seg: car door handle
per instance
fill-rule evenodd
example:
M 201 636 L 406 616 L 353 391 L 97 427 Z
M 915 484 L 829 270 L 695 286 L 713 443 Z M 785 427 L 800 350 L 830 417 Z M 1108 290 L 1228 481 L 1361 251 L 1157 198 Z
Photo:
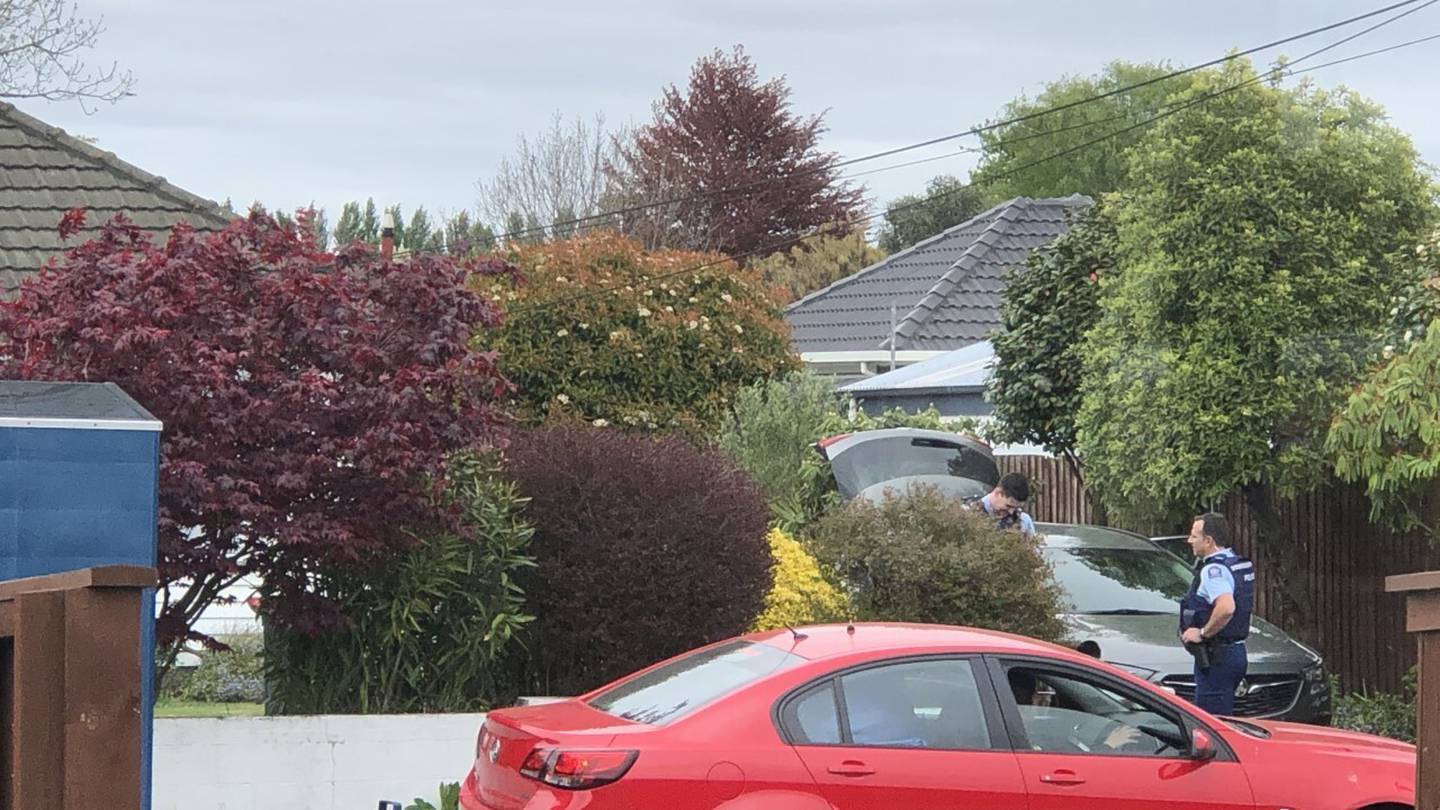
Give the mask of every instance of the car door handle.
M 1082 777 L 1071 771 L 1065 770 L 1060 770 L 1055 772 L 1041 775 L 1040 780 L 1042 783 L 1058 785 L 1077 785 L 1085 783 L 1086 780 Z
M 832 774 L 846 776 L 865 776 L 874 774 L 875 770 L 862 762 L 856 761 L 846 761 L 836 765 L 832 765 L 827 768 L 828 772 Z

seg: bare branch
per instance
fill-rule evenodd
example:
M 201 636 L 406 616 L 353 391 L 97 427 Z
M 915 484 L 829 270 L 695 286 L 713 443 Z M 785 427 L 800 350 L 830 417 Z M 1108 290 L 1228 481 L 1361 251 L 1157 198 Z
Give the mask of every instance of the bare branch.
M 128 71 L 121 72 L 115 63 L 102 70 L 88 66 L 80 56 L 84 51 L 93 49 L 104 30 L 100 20 L 80 17 L 76 6 L 61 0 L 0 0 L 0 98 L 19 99 L 76 100 L 89 112 L 86 102 L 114 102 L 133 94 L 134 78 Z
M 567 237 L 575 226 L 551 228 L 556 223 L 590 216 L 598 212 L 607 191 L 606 167 L 611 155 L 611 138 L 605 134 L 604 117 L 598 114 L 591 125 L 578 117 L 567 126 L 558 110 L 549 128 L 532 139 L 522 134 L 518 139 L 515 153 L 502 161 L 491 180 L 478 182 L 480 212 L 487 221 L 505 226 L 512 222 L 525 229 L 541 230 L 552 237 Z

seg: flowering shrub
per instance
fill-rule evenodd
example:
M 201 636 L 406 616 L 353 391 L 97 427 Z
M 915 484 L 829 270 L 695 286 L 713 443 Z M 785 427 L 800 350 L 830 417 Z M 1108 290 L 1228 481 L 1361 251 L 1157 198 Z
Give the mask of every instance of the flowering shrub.
M 614 234 L 604 233 L 545 244 L 517 246 L 513 259 L 520 266 L 524 284 L 497 277 L 477 277 L 476 288 L 503 306 L 507 316 L 502 328 L 480 334 L 476 341 L 500 352 L 502 369 L 519 388 L 512 404 L 519 418 L 533 422 L 559 416 L 636 429 L 678 429 L 700 435 L 718 427 L 732 397 L 741 386 L 796 368 L 778 301 L 756 273 L 727 261 L 693 273 L 667 274 L 720 259 L 714 255 L 675 251 L 645 251 L 636 243 Z
M 844 594 L 825 579 L 817 562 L 798 541 L 776 527 L 767 537 L 775 561 L 772 571 L 772 584 L 765 600 L 765 609 L 753 622 L 751 629 L 757 631 L 842 620 L 847 618 L 848 604 Z

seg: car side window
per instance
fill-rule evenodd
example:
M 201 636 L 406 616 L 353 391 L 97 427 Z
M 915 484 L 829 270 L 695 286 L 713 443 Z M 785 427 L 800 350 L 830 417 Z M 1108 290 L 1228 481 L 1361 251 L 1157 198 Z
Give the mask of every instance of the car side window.
M 890 664 L 866 669 L 840 676 L 840 687 L 847 720 L 848 742 L 859 746 L 943 749 L 985 749 L 990 747 L 990 738 L 976 677 L 970 660 L 938 659 Z
M 792 743 L 799 745 L 809 744 L 816 745 L 839 744 L 843 742 L 840 718 L 836 702 L 834 683 L 830 681 L 812 689 L 789 703 L 785 710 L 784 723 Z
M 1007 668 L 1006 673 L 1010 693 L 1030 750 L 1047 753 L 1171 757 L 1179 756 L 1186 737 L 1184 729 L 1167 715 L 1154 710 L 1143 701 L 1095 681 L 1063 671 L 1018 665 Z

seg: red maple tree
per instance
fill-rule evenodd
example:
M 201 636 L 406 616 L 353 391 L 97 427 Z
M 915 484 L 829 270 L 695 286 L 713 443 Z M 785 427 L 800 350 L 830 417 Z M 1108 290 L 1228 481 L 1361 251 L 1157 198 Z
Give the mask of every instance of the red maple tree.
M 247 574 L 264 578 L 268 614 L 290 628 L 313 632 L 335 624 L 339 616 L 323 595 L 307 589 L 307 573 L 320 566 L 366 559 L 409 542 L 410 530 L 450 523 L 429 497 L 441 483 L 450 453 L 494 442 L 503 419 L 493 403 L 510 389 L 491 355 L 469 349 L 475 331 L 498 325 L 498 311 L 465 285 L 470 272 L 499 273 L 514 269 L 501 263 L 462 265 L 447 257 L 423 255 L 401 262 L 384 261 L 359 244 L 332 255 L 318 249 L 306 222 L 283 224 L 258 210 L 214 234 L 199 233 L 182 223 L 160 244 L 120 217 L 25 284 L 17 300 L 0 305 L 0 373 L 11 378 L 115 382 L 163 421 L 159 505 L 159 570 L 167 599 L 158 630 L 163 645 L 197 637 L 192 623 L 223 589 Z
M 677 202 L 619 214 L 620 230 L 654 248 L 662 247 L 720 252 L 744 260 L 758 259 L 821 226 L 850 221 L 863 212 L 864 191 L 841 182 L 833 153 L 822 152 L 817 145 L 824 129 L 822 116 L 799 117 L 790 110 L 790 91 L 782 77 L 760 83 L 755 65 L 739 46 L 728 54 L 718 50 L 695 63 L 686 93 L 670 85 L 655 105 L 654 119 L 618 146 L 618 160 L 608 169 L 617 192 L 604 204 L 610 211 L 670 200 Z

